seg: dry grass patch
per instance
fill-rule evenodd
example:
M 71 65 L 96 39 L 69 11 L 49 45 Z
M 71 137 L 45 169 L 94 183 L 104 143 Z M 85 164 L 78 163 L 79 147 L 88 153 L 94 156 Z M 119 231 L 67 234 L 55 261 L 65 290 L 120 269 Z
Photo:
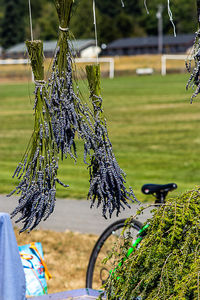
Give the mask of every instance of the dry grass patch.
M 85 283 L 86 271 L 91 251 L 97 239 L 97 236 L 89 234 L 84 234 L 69 232 L 59 232 L 49 231 L 35 230 L 29 234 L 25 233 L 19 235 L 17 230 L 15 228 L 15 232 L 18 245 L 22 245 L 27 244 L 31 242 L 40 242 L 42 243 L 45 261 L 52 276 L 52 279 L 48 281 L 48 293 L 54 293 L 67 290 L 83 288 L 85 287 Z
M 134 74 L 137 68 L 153 68 L 157 73 L 161 73 L 161 55 L 154 54 L 156 55 L 146 55 L 124 56 L 117 56 L 113 57 L 115 61 L 115 72 L 121 74 L 119 73 L 125 74 L 127 73 Z M 15 80 L 29 80 L 31 83 L 31 70 L 30 65 L 3 65 L 1 67 L 0 78 L 2 82 L 5 81 L 5 82 Z M 167 69 L 169 72 L 178 71 L 183 71 L 186 69 L 184 60 L 167 60 Z M 48 78 L 51 70 L 52 63 L 52 59 L 48 58 L 45 61 L 45 77 Z M 83 71 L 88 63 L 77 63 L 77 70 L 81 78 L 84 76 Z M 109 63 L 101 63 L 101 69 L 102 73 L 108 74 L 109 70 Z
M 123 56 L 115 57 L 115 65 L 116 71 L 125 71 L 129 70 L 130 71 L 134 71 L 138 68 L 153 68 L 155 71 L 160 72 L 161 70 L 161 55 L 137 55 L 135 56 Z M 172 70 L 177 69 L 175 70 L 180 69 L 180 70 L 185 69 L 185 64 L 184 60 L 167 60 L 167 69 Z

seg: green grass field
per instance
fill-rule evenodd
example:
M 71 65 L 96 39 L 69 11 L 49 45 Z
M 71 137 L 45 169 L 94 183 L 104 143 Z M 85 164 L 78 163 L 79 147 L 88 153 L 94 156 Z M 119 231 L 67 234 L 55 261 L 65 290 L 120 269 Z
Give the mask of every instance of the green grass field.
M 146 200 L 140 191 L 142 185 L 146 183 L 160 183 L 177 182 L 179 193 L 192 188 L 200 183 L 200 104 L 197 98 L 191 106 L 190 101 L 191 91 L 186 92 L 185 87 L 188 76 L 179 74 L 162 77 L 158 75 L 146 77 L 120 77 L 113 80 L 102 79 L 102 91 L 109 132 L 115 154 L 121 167 L 127 173 L 127 186 L 131 185 L 140 200 Z M 7 194 L 14 188 L 17 182 L 12 175 L 25 150 L 32 132 L 33 124 L 33 85 L 29 83 L 11 84 L 2 83 L 0 87 L 0 118 L 1 122 L 0 131 L 0 194 Z M 71 186 L 67 189 L 58 186 L 57 197 L 86 198 L 89 185 L 87 168 L 82 161 L 82 143 L 78 141 L 78 148 L 79 158 L 76 164 L 70 159 L 60 161 L 59 178 Z

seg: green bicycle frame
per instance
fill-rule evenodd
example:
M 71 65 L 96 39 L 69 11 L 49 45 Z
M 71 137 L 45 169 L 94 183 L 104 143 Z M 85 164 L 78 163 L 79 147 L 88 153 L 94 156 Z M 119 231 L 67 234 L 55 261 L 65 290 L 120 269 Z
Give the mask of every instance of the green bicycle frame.
M 138 238 L 134 241 L 132 245 L 128 250 L 126 254 L 118 264 L 116 268 L 113 270 L 111 270 L 109 271 L 110 275 L 113 275 L 117 269 L 117 268 L 121 266 L 124 261 L 126 261 L 127 258 L 128 260 L 128 258 L 133 252 L 137 247 L 143 239 L 147 232 L 147 230 L 150 225 L 151 224 L 147 224 L 145 225 L 144 225 L 142 229 L 141 228 L 139 232 L 138 233 Z M 118 280 L 121 277 L 117 277 Z

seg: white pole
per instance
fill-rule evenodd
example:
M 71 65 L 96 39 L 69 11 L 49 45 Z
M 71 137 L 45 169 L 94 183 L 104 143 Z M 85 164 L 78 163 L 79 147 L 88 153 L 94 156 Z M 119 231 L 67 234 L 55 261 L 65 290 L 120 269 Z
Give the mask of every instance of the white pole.
M 166 55 L 162 55 L 161 58 L 161 75 L 164 76 L 166 75 Z
M 156 17 L 157 15 L 158 21 L 158 53 L 162 54 L 163 52 L 163 14 L 162 16 L 163 12 L 163 5 L 160 4 L 158 7 L 158 11 Z
M 115 64 L 114 59 L 111 58 L 110 61 L 110 79 L 113 79 L 114 77 Z

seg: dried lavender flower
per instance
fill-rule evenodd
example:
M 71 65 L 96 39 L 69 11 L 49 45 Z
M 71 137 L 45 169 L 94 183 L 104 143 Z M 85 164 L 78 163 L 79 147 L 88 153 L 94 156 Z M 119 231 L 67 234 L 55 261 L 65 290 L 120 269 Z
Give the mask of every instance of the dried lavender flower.
M 98 65 L 85 66 L 90 90 L 90 98 L 92 102 L 94 111 L 95 121 L 94 127 L 95 129 L 95 138 L 91 147 L 93 151 L 89 168 L 90 180 L 90 186 L 88 194 L 88 197 L 91 201 L 91 207 L 94 206 L 95 201 L 97 201 L 97 207 L 102 206 L 102 214 L 106 219 L 108 214 L 110 218 L 115 210 L 118 216 L 122 208 L 123 210 L 126 206 L 130 208 L 129 202 L 137 201 L 137 200 L 131 188 L 128 192 L 125 186 L 125 173 L 122 171 L 117 162 L 112 149 L 112 145 L 108 136 L 106 121 L 104 117 L 102 106 L 102 99 L 100 95 L 101 91 L 100 84 L 100 66 Z
M 70 156 L 76 160 L 76 153 L 75 136 L 77 132 L 79 137 L 84 137 L 86 128 L 90 131 L 91 124 L 88 123 L 89 118 L 87 110 L 79 97 L 79 91 L 76 91 L 74 87 L 73 72 L 73 57 L 70 48 L 70 37 L 69 26 L 71 15 L 73 0 L 55 0 L 56 7 L 59 19 L 59 35 L 58 42 L 54 58 L 51 75 L 49 79 L 48 88 L 48 97 L 50 100 L 50 104 L 52 112 L 52 125 L 54 134 L 58 149 L 61 154 L 62 159 Z
M 200 93 L 200 30 L 199 28 L 195 35 L 194 43 L 189 60 L 189 62 L 186 61 L 186 70 L 191 74 L 186 86 L 186 89 L 189 89 L 191 87 L 195 90 L 191 97 L 191 103 L 192 103 L 194 98 Z M 197 10 L 198 24 L 200 28 L 200 0 L 197 0 Z M 194 58 L 194 67 L 192 70 L 191 66 L 191 62 Z
M 14 173 L 13 177 L 17 177 L 20 181 L 17 187 L 10 195 L 14 193 L 20 194 L 18 205 L 10 215 L 13 217 L 20 213 L 21 215 L 16 222 L 22 221 L 23 227 L 20 232 L 30 229 L 31 230 L 37 226 L 41 220 L 46 220 L 53 211 L 55 204 L 56 186 L 56 182 L 63 184 L 57 179 L 58 163 L 59 156 L 56 143 L 54 139 L 49 108 L 47 101 L 47 95 L 46 86 L 44 80 L 43 53 L 43 43 L 40 41 L 27 41 L 26 43 L 34 75 L 35 83 L 35 115 L 34 130 L 27 150 L 24 157 Z

